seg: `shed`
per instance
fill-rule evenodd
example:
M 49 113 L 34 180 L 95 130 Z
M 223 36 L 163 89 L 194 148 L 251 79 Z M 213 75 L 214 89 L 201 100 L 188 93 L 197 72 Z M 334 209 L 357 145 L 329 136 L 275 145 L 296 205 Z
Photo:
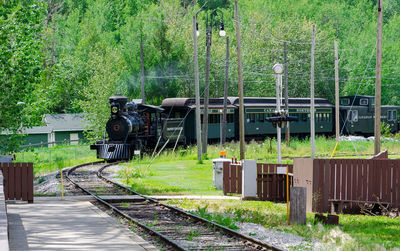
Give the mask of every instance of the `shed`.
M 83 123 L 84 114 L 45 114 L 43 117 L 43 121 L 45 125 L 52 128 L 51 138 L 48 140 L 51 142 L 69 141 L 77 143 L 79 139 L 80 140 L 84 138 L 83 132 L 85 124 Z

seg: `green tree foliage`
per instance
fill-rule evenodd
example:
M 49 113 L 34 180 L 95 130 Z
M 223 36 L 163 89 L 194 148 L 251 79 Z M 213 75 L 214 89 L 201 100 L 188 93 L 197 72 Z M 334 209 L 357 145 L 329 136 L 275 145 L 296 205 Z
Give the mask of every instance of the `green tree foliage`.
M 41 47 L 41 24 L 44 18 L 45 6 L 42 2 L 24 1 L 14 1 L 10 0 L 0 4 L 0 89 L 0 131 L 7 132 L 10 134 L 0 138 L 0 153 L 6 153 L 15 149 L 20 142 L 20 138 L 16 133 L 20 128 L 21 125 L 29 125 L 29 119 L 22 116 L 25 106 L 16 104 L 19 102 L 27 103 L 35 86 L 40 80 L 42 58 Z
M 205 64 L 206 57 L 205 36 L 207 16 L 214 8 L 222 10 L 226 33 L 230 38 L 229 96 L 237 96 L 237 63 L 233 1 L 151 0 L 45 0 L 46 4 L 36 0 L 2 2 L 0 12 L 1 65 L 2 81 L 2 97 L 7 95 L 12 98 L 0 101 L 2 109 L 1 126 L 15 131 L 19 125 L 16 114 L 21 114 L 16 104 L 20 99 L 28 104 L 23 108 L 29 122 L 39 123 L 44 113 L 85 112 L 92 126 L 93 137 L 101 135 L 108 112 L 107 107 L 107 96 L 116 93 L 124 94 L 131 98 L 140 98 L 140 41 L 143 41 L 146 101 L 151 104 L 159 104 L 165 97 L 194 97 L 192 16 L 202 7 L 206 10 L 198 14 L 199 35 L 198 40 L 199 66 L 201 93 L 204 88 Z M 298 0 L 253 0 L 239 2 L 241 25 L 245 96 L 275 96 L 275 79 L 271 67 L 276 63 L 283 63 L 283 43 L 287 42 L 289 95 L 295 97 L 309 97 L 312 25 L 316 24 L 315 75 L 315 95 L 334 100 L 334 39 L 338 40 L 339 46 L 341 95 L 367 94 L 373 96 L 375 77 L 376 18 L 376 0 L 346 0 L 320 1 Z M 400 25 L 400 5 L 398 0 L 386 0 L 384 6 L 382 104 L 400 105 L 400 61 Z M 210 97 L 222 97 L 225 72 L 225 39 L 218 36 L 220 16 L 213 21 L 210 76 Z M 14 114 L 11 119 L 2 113 Z M 8 119 L 15 122 L 3 123 Z

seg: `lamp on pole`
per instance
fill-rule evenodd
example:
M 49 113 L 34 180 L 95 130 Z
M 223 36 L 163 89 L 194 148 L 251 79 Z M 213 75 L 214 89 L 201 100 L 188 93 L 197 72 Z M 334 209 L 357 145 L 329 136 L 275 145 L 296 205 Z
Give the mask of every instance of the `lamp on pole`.
M 276 76 L 276 112 L 277 114 L 281 114 L 281 110 L 280 106 L 282 93 L 282 81 L 283 65 L 281 64 L 276 64 L 273 66 L 273 70 Z M 277 144 L 278 164 L 282 163 L 281 162 L 281 129 L 280 125 L 278 126 L 277 127 Z
M 209 98 L 210 66 L 210 51 L 212 36 L 212 30 L 215 16 L 220 16 L 220 27 L 219 36 L 223 36 L 227 35 L 224 29 L 223 16 L 223 12 L 218 9 L 213 9 L 210 15 L 206 11 L 206 62 L 205 85 L 205 90 L 204 105 L 203 120 L 202 151 L 203 153 L 207 153 L 208 133 L 208 112 Z M 200 36 L 200 32 L 198 28 L 198 23 L 196 22 L 196 36 Z M 200 9 L 196 14 L 196 20 L 197 22 L 197 15 L 204 9 Z

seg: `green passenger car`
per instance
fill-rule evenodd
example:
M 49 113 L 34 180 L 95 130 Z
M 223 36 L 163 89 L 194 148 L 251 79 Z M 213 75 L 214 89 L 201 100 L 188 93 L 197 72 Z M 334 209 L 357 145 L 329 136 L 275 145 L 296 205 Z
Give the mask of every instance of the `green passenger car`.
M 342 134 L 357 135 L 369 136 L 374 134 L 375 107 L 374 100 L 374 96 L 356 95 L 358 96 L 349 96 L 341 97 L 340 102 L 340 120 L 341 130 Z M 381 108 L 381 121 L 385 123 L 390 126 L 390 131 L 393 133 L 399 130 L 398 116 L 400 107 L 396 106 L 383 105 Z

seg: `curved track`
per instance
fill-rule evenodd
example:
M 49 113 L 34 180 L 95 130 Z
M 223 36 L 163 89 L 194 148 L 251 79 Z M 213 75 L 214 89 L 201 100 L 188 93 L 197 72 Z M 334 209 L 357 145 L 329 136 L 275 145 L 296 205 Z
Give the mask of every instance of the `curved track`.
M 104 170 L 108 167 L 116 164 L 108 164 L 96 162 L 77 166 L 69 169 L 66 176 L 74 184 L 85 192 L 93 196 L 97 201 L 106 206 L 121 216 L 135 223 L 152 234 L 156 235 L 166 243 L 175 249 L 180 250 L 284 250 L 273 245 L 269 245 L 225 227 L 188 213 L 180 209 L 167 205 L 147 196 L 138 193 L 118 183 L 114 182 L 107 178 Z M 107 195 L 136 195 L 137 198 L 124 201 L 108 201 L 103 197 Z

